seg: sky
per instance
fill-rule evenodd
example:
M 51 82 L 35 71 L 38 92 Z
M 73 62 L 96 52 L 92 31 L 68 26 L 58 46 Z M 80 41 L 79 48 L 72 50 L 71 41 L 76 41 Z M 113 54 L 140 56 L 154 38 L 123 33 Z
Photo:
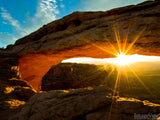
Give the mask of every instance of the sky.
M 122 65 L 124 65 L 137 62 L 160 62 L 160 57 L 158 56 L 149 56 L 134 54 L 132 55 L 128 55 L 115 58 L 106 58 L 102 59 L 90 58 L 86 57 L 74 58 L 67 59 L 62 61 L 62 63 L 81 63 L 94 64 L 98 64 L 96 65 L 101 64 L 112 63 Z
M 48 23 L 61 18 L 76 11 L 104 11 L 123 6 L 141 3 L 142 2 L 146 0 L 0 0 L 0 47 L 5 47 L 9 44 L 14 44 L 16 40 L 25 36 L 31 33 Z

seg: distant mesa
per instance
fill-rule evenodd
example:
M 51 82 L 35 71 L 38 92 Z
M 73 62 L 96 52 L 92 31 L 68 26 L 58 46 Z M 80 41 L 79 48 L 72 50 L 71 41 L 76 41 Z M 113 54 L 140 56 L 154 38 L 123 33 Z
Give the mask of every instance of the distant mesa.
M 108 64 L 108 69 L 107 71 L 104 67 L 104 65 L 98 65 L 82 64 L 66 63 L 62 63 L 55 66 L 52 66 L 42 79 L 41 89 L 42 91 L 57 90 L 62 90 L 75 89 L 89 87 L 94 87 L 107 84 L 107 77 L 111 71 L 111 69 Z

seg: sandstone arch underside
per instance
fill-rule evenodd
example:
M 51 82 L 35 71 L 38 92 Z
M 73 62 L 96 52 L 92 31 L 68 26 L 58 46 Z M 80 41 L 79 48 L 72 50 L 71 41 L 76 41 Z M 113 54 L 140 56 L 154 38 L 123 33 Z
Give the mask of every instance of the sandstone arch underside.
M 59 20 L 54 21 L 44 26 L 35 32 L 25 37 L 18 40 L 14 45 L 8 46 L 7 50 L 11 50 L 19 55 L 19 65 L 22 79 L 28 81 L 36 90 L 40 89 L 41 80 L 42 78 L 52 65 L 55 65 L 61 62 L 62 60 L 75 57 L 86 57 L 101 58 L 116 57 L 111 53 L 115 53 L 113 46 L 119 51 L 119 48 L 124 49 L 131 48 L 128 52 L 128 54 L 158 55 L 159 57 L 160 53 L 160 2 L 156 1 L 150 1 L 139 4 L 111 10 L 106 12 L 76 12 Z M 118 45 L 117 40 L 122 44 Z

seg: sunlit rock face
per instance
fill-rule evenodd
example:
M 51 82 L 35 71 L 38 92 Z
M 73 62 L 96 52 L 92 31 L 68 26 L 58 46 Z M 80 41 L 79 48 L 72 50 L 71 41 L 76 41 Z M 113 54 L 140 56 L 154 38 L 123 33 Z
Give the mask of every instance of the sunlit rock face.
M 57 90 L 61 90 L 74 89 L 88 87 L 94 87 L 99 85 L 103 85 L 107 83 L 107 75 L 108 77 L 110 70 L 111 72 L 111 68 L 108 65 L 108 70 L 104 68 L 104 65 L 81 64 L 63 63 L 62 63 L 55 66 L 52 66 L 50 69 L 42 79 L 41 89 L 42 91 Z
M 23 79 L 29 81 L 30 83 L 35 89 L 40 90 L 41 79 L 49 69 L 53 65 L 60 63 L 64 59 L 75 57 L 89 57 L 100 58 L 113 57 L 114 55 L 108 51 L 114 52 L 110 44 L 111 42 L 119 52 L 117 45 L 117 40 L 124 43 L 127 39 L 127 44 L 118 46 L 122 49 L 122 46 L 126 46 L 125 49 L 130 48 L 129 45 L 133 42 L 134 44 L 128 52 L 129 53 L 148 55 L 160 55 L 160 20 L 160 1 L 148 1 L 137 5 L 133 5 L 112 10 L 104 12 L 76 12 L 63 18 L 59 20 L 54 21 L 44 26 L 35 32 L 27 36 L 16 41 L 15 45 L 6 48 L 13 51 L 17 53 L 21 56 L 19 60 L 21 75 Z
M 20 39 L 13 45 L 9 45 L 0 55 L 0 66 L 0 92 L 1 96 L 0 109 L 1 107 L 0 115 L 0 119 L 6 119 L 17 112 L 16 110 L 28 100 L 31 96 L 35 94 L 33 87 L 38 91 L 41 89 L 41 82 L 42 78 L 52 66 L 59 64 L 62 60 L 75 57 L 83 57 L 104 58 L 115 57 L 115 51 L 113 45 L 119 53 L 119 49 L 129 49 L 128 54 L 156 55 L 160 55 L 160 4 L 159 0 L 154 1 L 149 1 L 139 4 L 111 10 L 106 12 L 76 12 L 61 19 L 52 22 L 44 26 L 38 30 L 25 37 Z M 79 90 L 57 91 L 53 91 L 45 93 L 37 94 L 30 99 L 20 111 L 18 114 L 10 119 L 14 119 L 31 120 L 38 119 L 44 120 L 49 119 L 59 120 L 66 119 L 71 120 L 83 119 L 90 120 L 99 119 L 106 120 L 108 117 L 109 109 L 112 103 L 112 92 L 105 88 L 100 89 L 90 88 L 88 89 L 84 88 Z M 120 118 L 122 120 L 130 118 L 135 113 L 151 113 L 159 114 L 159 105 L 133 99 L 121 98 L 116 98 L 112 113 L 112 118 L 116 120 Z M 117 39 L 121 44 L 117 44 Z
M 41 88 L 41 82 L 42 78 L 48 71 L 51 67 L 52 65 L 56 65 L 60 63 L 62 60 L 74 57 L 89 57 L 98 58 L 102 58 L 111 57 L 107 54 L 106 54 L 105 50 L 102 50 L 103 48 L 100 49 L 92 45 L 84 45 L 86 46 L 77 47 L 71 48 L 73 49 L 68 49 L 60 51 L 49 52 L 41 54 L 30 54 L 24 55 L 19 58 L 19 63 L 20 71 L 22 79 L 23 79 L 29 82 L 35 89 L 39 91 Z

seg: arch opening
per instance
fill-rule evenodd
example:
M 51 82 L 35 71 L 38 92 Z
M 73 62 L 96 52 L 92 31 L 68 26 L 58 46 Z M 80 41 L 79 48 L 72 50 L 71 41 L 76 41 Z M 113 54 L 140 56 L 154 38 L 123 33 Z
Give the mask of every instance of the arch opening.
M 97 60 L 93 58 L 98 58 L 96 59 L 100 61 L 96 63 L 98 63 L 103 62 L 101 63 L 109 62 L 116 60 L 115 56 L 107 52 L 106 53 L 106 48 L 111 50 L 112 52 L 112 48 L 108 45 L 107 48 L 105 44 L 105 46 L 101 46 L 101 48 L 99 48 L 93 45 L 86 45 L 82 47 L 77 47 L 70 49 L 62 51 L 47 52 L 42 54 L 43 53 L 37 54 L 30 54 L 24 55 L 19 58 L 19 63 L 20 71 L 22 79 L 27 81 L 32 85 L 35 90 L 40 91 L 41 89 L 41 81 L 44 75 L 48 72 L 51 67 L 51 66 L 56 65 L 62 62 L 62 63 L 68 59 L 72 58 L 83 57 L 88 57 L 92 59 L 93 61 Z M 139 51 L 139 53 L 148 54 L 152 54 L 152 53 L 141 51 Z M 105 48 L 105 50 L 102 49 Z M 133 49 L 135 48 L 131 48 Z M 133 51 L 135 50 L 131 50 Z M 104 61 L 105 59 L 105 62 Z
M 138 98 L 143 100 L 146 99 L 156 103 L 159 103 L 158 99 L 160 94 L 159 90 L 160 86 L 159 83 L 160 73 L 159 75 L 160 67 L 160 56 L 150 56 L 134 54 L 132 55 L 126 55 L 126 56 L 122 54 L 122 57 L 121 55 L 116 58 L 106 58 L 102 59 L 88 58 L 73 58 L 65 60 L 62 61 L 63 64 L 73 63 L 73 64 L 77 63 L 78 64 L 89 64 L 98 66 L 96 70 L 95 68 L 94 71 L 100 70 L 102 74 L 102 70 L 106 71 L 105 75 L 106 76 L 100 79 L 104 79 L 103 80 L 102 84 L 105 85 L 110 88 L 113 89 L 118 92 L 120 96 L 129 97 L 133 97 Z M 91 69 L 88 66 L 87 70 Z M 83 69 L 85 74 L 85 69 Z

